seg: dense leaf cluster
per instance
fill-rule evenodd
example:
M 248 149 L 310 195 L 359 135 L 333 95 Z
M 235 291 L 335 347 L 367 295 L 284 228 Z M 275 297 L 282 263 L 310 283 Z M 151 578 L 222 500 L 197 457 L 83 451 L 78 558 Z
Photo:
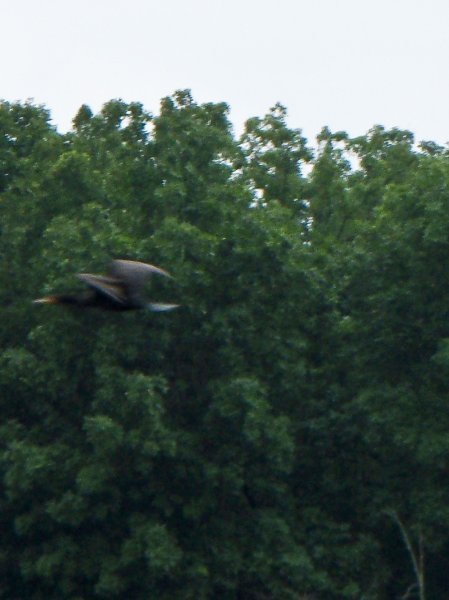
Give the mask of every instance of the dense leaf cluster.
M 0 303 L 2 311 L 0 334 L 0 521 L 0 597 L 9 600 L 89 600 L 94 598 L 268 600 L 386 600 L 397 597 L 446 598 L 449 561 L 449 164 L 447 150 L 429 141 L 416 148 L 410 132 L 376 127 L 360 139 L 323 129 L 315 158 L 300 131 L 287 128 L 285 109 L 278 104 L 263 118 L 250 119 L 240 140 L 233 137 L 225 104 L 196 104 L 187 91 L 163 100 L 158 116 L 149 115 L 140 104 L 111 101 L 96 116 L 84 105 L 75 117 L 73 131 L 62 136 L 50 124 L 47 110 L 31 104 L 0 104 Z M 111 257 L 145 260 L 170 270 L 177 281 L 155 291 L 157 298 L 182 303 L 182 309 L 165 315 L 104 313 L 32 306 L 30 300 L 45 293 L 71 290 L 76 271 L 101 272 Z

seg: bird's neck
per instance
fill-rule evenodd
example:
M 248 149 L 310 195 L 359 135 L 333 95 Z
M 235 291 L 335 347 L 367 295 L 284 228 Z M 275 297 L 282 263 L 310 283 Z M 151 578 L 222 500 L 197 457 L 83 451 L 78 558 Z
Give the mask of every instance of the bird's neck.
M 54 303 L 57 304 L 76 306 L 87 306 L 91 303 L 89 301 L 90 299 L 90 295 L 82 295 L 78 296 L 67 294 L 61 294 L 54 297 L 55 298 Z

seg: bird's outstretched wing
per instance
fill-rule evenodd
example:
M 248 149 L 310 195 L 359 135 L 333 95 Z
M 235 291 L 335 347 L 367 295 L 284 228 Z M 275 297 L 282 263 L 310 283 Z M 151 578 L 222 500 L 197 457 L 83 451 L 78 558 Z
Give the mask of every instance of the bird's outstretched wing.
M 115 278 L 97 275 L 80 273 L 76 276 L 87 285 L 92 288 L 98 293 L 102 294 L 121 304 L 126 304 L 126 294 L 120 281 Z
M 171 278 L 168 272 L 153 265 L 141 262 L 127 260 L 117 259 L 112 261 L 109 270 L 109 274 L 120 281 L 124 287 L 124 291 L 133 302 L 142 302 L 142 297 L 143 287 L 151 278 L 155 274 Z
M 150 264 L 136 261 L 117 259 L 112 261 L 109 270 L 110 275 L 114 278 L 116 278 L 135 286 L 142 286 L 153 274 L 157 274 L 171 278 L 170 274 L 164 270 Z

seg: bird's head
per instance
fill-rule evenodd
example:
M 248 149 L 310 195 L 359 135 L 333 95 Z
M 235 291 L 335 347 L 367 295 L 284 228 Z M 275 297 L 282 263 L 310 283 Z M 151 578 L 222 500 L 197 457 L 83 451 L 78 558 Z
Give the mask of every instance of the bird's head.
M 34 298 L 33 303 L 38 304 L 59 304 L 60 302 L 58 297 L 56 296 L 47 296 L 41 298 L 35 299 Z

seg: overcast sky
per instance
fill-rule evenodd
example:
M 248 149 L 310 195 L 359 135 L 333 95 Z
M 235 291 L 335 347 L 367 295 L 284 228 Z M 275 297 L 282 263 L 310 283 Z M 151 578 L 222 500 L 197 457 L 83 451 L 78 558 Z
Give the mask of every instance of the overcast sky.
M 59 130 L 67 130 L 80 105 L 87 104 L 96 112 L 104 102 L 114 98 L 142 102 L 147 110 L 157 114 L 160 100 L 178 89 L 190 88 L 196 102 L 227 102 L 231 109 L 231 119 L 238 133 L 247 118 L 264 115 L 278 100 L 288 108 L 288 125 L 301 128 L 311 142 L 323 125 L 355 135 L 363 134 L 375 124 L 411 129 L 418 140 L 429 139 L 443 144 L 449 140 L 449 0 L 120 0 L 0 0 L 1 16 L 0 55 L 0 98 L 11 101 L 31 99 L 48 107 Z

